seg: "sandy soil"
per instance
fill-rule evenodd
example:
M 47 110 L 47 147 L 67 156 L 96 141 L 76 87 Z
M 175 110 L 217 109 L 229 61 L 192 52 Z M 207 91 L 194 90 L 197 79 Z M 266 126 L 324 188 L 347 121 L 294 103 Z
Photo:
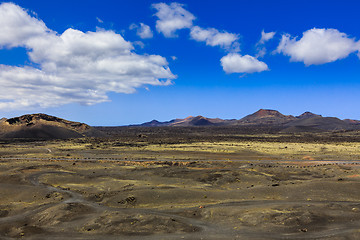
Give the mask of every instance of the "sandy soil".
M 113 137 L 29 142 L 20 140 L 0 142 L 0 239 L 160 239 L 324 239 L 339 240 L 360 239 L 360 136 L 358 132 L 344 132 L 296 135 L 258 134 L 243 134 L 232 129 L 186 128 L 119 128 Z
M 360 161 L 317 161 L 313 160 L 287 161 L 283 160 L 219 161 L 129 161 L 85 159 L 80 160 L 69 157 L 61 159 L 40 159 L 10 158 L 4 155 L 0 162 L 0 239 L 194 239 L 360 239 Z

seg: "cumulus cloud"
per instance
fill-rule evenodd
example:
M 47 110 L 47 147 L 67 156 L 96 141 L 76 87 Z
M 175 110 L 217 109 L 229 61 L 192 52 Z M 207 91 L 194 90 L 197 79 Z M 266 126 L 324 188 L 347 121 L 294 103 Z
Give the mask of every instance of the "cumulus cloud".
M 158 11 L 154 14 L 159 18 L 156 22 L 156 28 L 158 32 L 163 34 L 166 37 L 177 37 L 176 31 L 182 29 L 191 28 L 193 24 L 193 20 L 195 20 L 195 16 L 183 8 L 184 5 L 179 3 L 174 2 L 170 4 L 162 3 L 152 4 L 152 7 Z
M 267 52 L 267 48 L 266 50 L 265 46 L 259 46 L 261 47 L 257 47 L 256 59 L 257 58 L 261 58 L 265 56 Z
M 261 38 L 258 43 L 259 44 L 263 44 L 268 41 L 272 39 L 275 36 L 276 32 L 269 32 L 267 33 L 263 31 L 265 30 L 262 30 L 261 34 Z
M 191 38 L 197 41 L 201 41 L 206 42 L 206 45 L 213 46 L 219 46 L 225 49 L 235 51 L 239 51 L 239 45 L 238 41 L 239 37 L 237 34 L 229 33 L 225 31 L 221 32 L 214 28 L 210 28 L 204 29 L 198 26 L 193 26 L 190 33 Z
M 18 67 L 6 65 L 0 65 L 0 110 L 34 107 L 51 107 L 75 102 L 87 105 L 108 101 L 107 92 L 133 93 L 136 88 L 148 85 L 168 85 L 176 76 L 172 74 L 164 57 L 157 55 L 140 55 L 135 53 L 133 45 L 118 34 L 112 31 L 98 30 L 94 32 L 84 32 L 70 28 L 61 34 L 49 30 L 42 21 L 30 16 L 25 10 L 15 4 L 3 3 L 0 7 L 0 47 L 24 47 L 28 50 L 29 59 L 40 67 L 36 68 L 30 66 Z
M 180 29 L 191 29 L 190 33 L 190 37 L 194 40 L 201 42 L 205 42 L 209 46 L 219 46 L 227 50 L 235 52 L 240 50 L 239 49 L 240 44 L 238 42 L 239 37 L 238 34 L 229 33 L 225 31 L 220 31 L 214 28 L 207 28 L 205 29 L 198 26 L 193 26 L 193 21 L 196 19 L 194 15 L 183 8 L 184 4 L 174 3 L 169 4 L 163 3 L 160 3 L 151 5 L 158 11 L 154 14 L 159 18 L 156 22 L 156 28 L 158 32 L 163 33 L 165 37 L 176 37 L 176 31 Z
M 348 57 L 349 54 L 360 50 L 359 43 L 354 40 L 356 39 L 350 38 L 347 34 L 339 32 L 337 29 L 322 29 L 314 28 L 304 32 L 301 39 L 293 38 L 288 34 L 284 34 L 276 51 L 285 55 L 290 56 L 290 60 L 296 62 L 303 62 L 307 65 L 317 65 L 331 62 Z
M 252 73 L 265 71 L 269 70 L 267 64 L 261 61 L 260 61 L 254 57 L 249 55 L 245 55 L 243 56 L 237 53 L 230 53 L 222 58 L 221 59 L 221 65 L 226 73 Z
M 270 32 L 266 33 L 263 29 L 261 33 L 261 38 L 257 44 L 256 43 L 256 48 L 257 52 L 256 57 L 264 57 L 267 52 L 267 50 L 265 46 L 265 43 L 270 40 L 275 36 L 276 32 Z
M 31 38 L 39 36 L 44 36 L 51 31 L 45 26 L 45 23 L 38 19 L 29 15 L 25 10 L 18 6 L 11 3 L 2 3 L 0 6 L 0 47 L 10 47 L 25 46 L 26 42 Z
M 150 27 L 150 26 L 147 25 L 143 23 L 141 23 L 138 25 L 133 23 L 133 24 L 130 25 L 129 29 L 132 30 L 136 29 L 136 33 L 140 38 L 145 39 L 151 38 L 153 37 L 153 33 Z

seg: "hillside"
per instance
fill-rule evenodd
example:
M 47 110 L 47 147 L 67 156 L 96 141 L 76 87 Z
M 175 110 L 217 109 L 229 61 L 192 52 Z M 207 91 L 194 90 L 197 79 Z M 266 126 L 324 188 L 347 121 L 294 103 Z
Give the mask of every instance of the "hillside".
M 245 117 L 239 120 L 239 124 L 244 124 L 265 125 L 269 125 L 267 124 L 276 125 L 281 124 L 296 120 L 296 117 L 295 117 L 291 115 L 284 115 L 279 112 L 275 110 L 263 109 L 261 109 L 256 112 Z
M 180 127 L 193 126 L 213 126 L 228 125 L 235 121 L 233 120 L 225 120 L 217 118 L 207 118 L 202 116 L 198 116 L 194 117 L 190 116 L 184 119 L 174 119 L 170 121 L 164 122 L 160 122 L 156 120 L 138 125 L 139 126 L 151 127 L 152 126 L 156 127 L 165 126 L 176 126 Z
M 7 138 L 30 139 L 65 139 L 72 138 L 89 137 L 93 137 L 104 136 L 104 133 L 89 126 L 83 123 L 74 122 L 48 115 L 39 113 L 40 114 L 31 114 L 13 118 L 9 119 L 1 119 L 0 124 L 0 138 Z
M 354 125 L 347 122 L 334 117 L 326 117 L 316 116 L 309 118 L 305 118 L 295 121 L 290 122 L 284 125 L 287 127 L 301 127 L 314 128 L 326 131 L 347 130 L 352 130 L 354 127 Z

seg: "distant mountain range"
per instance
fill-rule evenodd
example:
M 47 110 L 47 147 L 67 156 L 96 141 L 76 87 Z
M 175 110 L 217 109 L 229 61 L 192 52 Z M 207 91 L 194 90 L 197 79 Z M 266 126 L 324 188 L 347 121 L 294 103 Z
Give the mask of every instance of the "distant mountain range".
M 217 118 L 208 118 L 201 116 L 195 116 L 197 117 L 190 116 L 184 119 L 175 119 L 170 121 L 162 122 L 155 120 L 138 125 L 132 125 L 132 126 L 155 127 L 169 126 L 173 127 L 180 126 L 178 127 L 197 126 L 242 126 L 257 125 L 278 126 L 282 126 L 282 132 L 324 131 L 347 130 L 360 129 L 360 121 L 347 119 L 343 120 L 333 117 L 323 117 L 320 115 L 309 112 L 306 112 L 298 116 L 284 115 L 278 111 L 267 109 L 261 109 L 256 112 L 238 120 L 234 119 L 229 120 L 225 120 Z
M 237 120 L 235 119 L 225 120 L 217 118 L 208 118 L 201 116 L 191 116 L 184 119 L 176 119 L 165 122 L 160 122 L 156 120 L 138 125 L 132 125 L 129 127 L 186 127 L 211 126 L 216 127 L 220 126 L 227 127 L 234 127 L 246 129 L 253 129 L 264 128 L 271 129 L 275 132 L 289 133 L 304 132 L 317 132 L 347 130 L 360 130 L 360 121 L 347 119 L 343 120 L 333 117 L 324 117 L 310 112 L 306 112 L 298 116 L 284 115 L 275 110 L 261 109 L 260 110 L 241 119 Z M 74 122 L 40 113 L 38 114 L 30 114 L 8 119 L 4 118 L 0 119 L 0 139 L 62 139 L 88 137 L 99 137 L 108 136 L 112 131 L 116 131 L 117 127 L 92 127 L 84 123 Z

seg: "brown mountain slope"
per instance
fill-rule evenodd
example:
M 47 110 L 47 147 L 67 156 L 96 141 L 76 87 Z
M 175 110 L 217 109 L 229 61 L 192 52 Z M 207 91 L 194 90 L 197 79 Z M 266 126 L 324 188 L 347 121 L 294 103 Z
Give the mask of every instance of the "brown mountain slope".
M 231 125 L 229 124 L 233 122 L 236 120 L 225 120 L 217 118 L 207 118 L 202 116 L 198 116 L 194 117 L 193 116 L 189 116 L 189 117 L 182 119 L 175 119 L 170 121 L 164 122 L 160 122 L 156 120 L 153 120 L 149 122 L 144 123 L 137 126 L 144 126 L 148 127 L 157 126 L 157 127 L 162 126 L 177 126 L 181 127 L 192 126 L 206 126 L 217 125 L 215 126 L 224 125 Z
M 304 112 L 304 113 L 296 117 L 296 118 L 301 119 L 306 119 L 316 117 L 321 117 L 323 116 L 319 115 L 309 112 Z
M 358 120 L 348 119 L 344 119 L 343 121 L 352 125 L 360 125 L 360 121 Z
M 207 118 L 202 116 L 198 116 L 194 117 L 191 116 L 186 118 L 181 121 L 170 124 L 170 126 L 205 126 L 214 125 L 222 122 L 225 121 L 217 118 L 211 119 L 213 118 Z
M 75 122 L 70 121 L 55 117 L 44 114 L 31 114 L 9 119 L 3 119 L 0 123 L 0 138 L 14 138 L 37 139 L 65 139 L 69 138 L 90 137 L 99 137 L 105 134 L 83 123 Z
M 297 118 L 291 115 L 284 115 L 279 112 L 275 110 L 265 109 L 261 109 L 256 112 L 252 114 L 248 115 L 238 121 L 239 124 L 252 124 L 256 125 L 271 124 L 273 125 L 282 124 L 295 120 Z

